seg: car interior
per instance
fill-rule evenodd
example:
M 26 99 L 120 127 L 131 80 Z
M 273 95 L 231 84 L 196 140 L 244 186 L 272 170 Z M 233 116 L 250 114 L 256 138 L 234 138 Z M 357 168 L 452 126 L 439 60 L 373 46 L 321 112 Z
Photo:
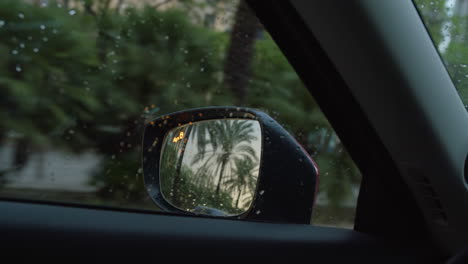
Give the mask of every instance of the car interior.
M 468 167 L 466 163 L 468 156 L 468 114 L 443 61 L 414 3 L 406 0 L 388 1 L 361 0 L 339 1 L 310 1 L 306 0 L 272 1 L 245 0 L 248 5 L 279 47 L 323 112 L 362 174 L 353 229 L 312 225 L 277 216 L 278 221 L 268 221 L 252 214 L 252 219 L 241 219 L 181 214 L 176 210 L 163 212 L 72 204 L 58 201 L 48 202 L 5 197 L 0 199 L 0 232 L 3 236 L 1 245 L 5 254 L 16 252 L 27 255 L 70 255 L 78 257 L 98 255 L 105 255 L 107 260 L 118 259 L 122 256 L 138 256 L 154 260 L 161 256 L 190 258 L 206 256 L 257 257 L 269 258 L 286 257 L 302 257 L 307 261 L 318 263 L 468 263 Z M 281 155 L 289 155 L 287 151 L 282 151 Z M 275 199 L 282 199 L 279 192 Z

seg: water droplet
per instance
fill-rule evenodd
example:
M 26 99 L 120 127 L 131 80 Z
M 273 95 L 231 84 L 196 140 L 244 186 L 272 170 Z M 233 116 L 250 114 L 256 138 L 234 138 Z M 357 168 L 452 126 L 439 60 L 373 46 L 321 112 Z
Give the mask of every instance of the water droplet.
M 47 7 L 48 3 L 47 1 L 42 1 L 40 5 L 40 6 L 44 8 L 45 7 Z
M 229 113 L 229 117 L 232 117 L 233 115 L 233 113 Z
M 111 158 L 111 159 L 115 159 L 116 157 L 116 155 L 112 155 Z
M 70 131 L 69 129 L 69 134 L 73 134 L 72 135 L 76 132 L 75 131 L 71 129 Z
M 45 36 L 42 40 L 45 42 L 49 41 L 48 40 L 47 36 L 46 38 Z
M 122 147 L 126 144 L 123 142 L 124 141 L 120 142 L 120 146 Z
M 255 213 L 258 215 L 261 213 L 260 209 L 259 211 L 258 209 Z
M 24 43 L 20 43 L 20 48 L 24 48 L 23 49 L 25 48 L 25 44 Z
M 299 162 L 303 162 L 303 159 L 301 158 L 300 157 Z
M 201 67 L 200 70 L 200 72 L 204 72 L 205 68 L 203 67 Z
M 5 25 L 5 21 L 1 20 L 0 21 L 0 28 L 4 26 Z
M 258 193 L 261 195 L 263 195 L 265 191 L 263 190 L 262 190 Z
M 113 191 L 113 189 L 111 188 L 109 188 L 109 192 L 112 193 Z
M 137 173 L 141 174 L 143 171 L 144 170 L 140 167 L 137 171 Z
M 34 53 L 38 53 L 39 51 L 39 49 L 38 48 L 34 48 L 33 51 Z
M 44 25 L 40 25 L 40 29 L 43 30 L 47 29 L 46 28 L 46 26 Z
M 126 134 L 127 137 L 130 137 L 131 135 L 130 131 L 129 133 L 128 131 Z
M 465 68 L 468 66 L 465 64 L 460 64 L 460 67 Z
M 69 15 L 74 16 L 76 13 L 76 11 L 72 9 L 71 11 L 70 9 L 69 13 L 68 11 Z
M 131 144 L 127 144 L 127 148 L 131 148 L 133 146 Z
M 23 13 L 19 13 L 18 16 L 20 19 L 24 19 L 24 17 L 25 17 Z
M 58 32 L 59 31 L 55 29 L 51 32 L 53 32 L 53 34 L 57 34 Z
M 22 70 L 21 66 L 17 65 L 16 68 L 17 73 L 18 72 L 21 72 Z
M 186 85 L 187 88 L 190 88 L 191 86 L 190 82 L 187 82 Z

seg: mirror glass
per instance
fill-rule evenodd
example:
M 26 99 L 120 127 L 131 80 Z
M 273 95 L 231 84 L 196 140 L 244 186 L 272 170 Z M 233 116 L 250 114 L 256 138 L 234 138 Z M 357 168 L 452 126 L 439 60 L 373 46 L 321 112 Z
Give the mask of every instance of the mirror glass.
M 172 205 L 182 210 L 206 215 L 219 216 L 235 216 L 246 212 L 251 206 L 254 196 L 258 177 L 262 146 L 261 147 L 262 137 L 259 121 L 246 119 L 217 119 L 192 123 L 174 128 L 165 136 L 161 152 L 160 169 L 160 177 L 161 191 L 165 199 Z

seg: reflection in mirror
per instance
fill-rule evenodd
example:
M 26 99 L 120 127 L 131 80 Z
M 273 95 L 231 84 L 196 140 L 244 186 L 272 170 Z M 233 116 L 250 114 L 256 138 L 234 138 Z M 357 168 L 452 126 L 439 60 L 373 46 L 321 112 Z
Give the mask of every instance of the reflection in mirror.
M 182 210 L 200 214 L 216 216 L 235 216 L 246 212 L 251 206 L 254 196 L 258 178 L 261 153 L 261 129 L 258 121 L 243 119 L 218 119 L 193 123 L 175 128 L 165 136 L 161 153 L 160 168 L 160 175 L 161 191 L 165 199 L 174 206 Z

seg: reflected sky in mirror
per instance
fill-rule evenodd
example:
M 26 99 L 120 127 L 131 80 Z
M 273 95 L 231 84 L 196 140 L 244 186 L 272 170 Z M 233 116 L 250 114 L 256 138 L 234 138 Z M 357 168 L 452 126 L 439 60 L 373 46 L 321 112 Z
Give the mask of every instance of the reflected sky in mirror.
M 257 183 L 261 153 L 261 128 L 258 121 L 241 119 L 221 119 L 198 122 L 178 127 L 170 131 L 165 138 L 163 145 L 160 170 L 161 190 L 167 201 L 181 209 L 203 214 L 228 216 L 241 214 L 247 211 L 252 203 Z

